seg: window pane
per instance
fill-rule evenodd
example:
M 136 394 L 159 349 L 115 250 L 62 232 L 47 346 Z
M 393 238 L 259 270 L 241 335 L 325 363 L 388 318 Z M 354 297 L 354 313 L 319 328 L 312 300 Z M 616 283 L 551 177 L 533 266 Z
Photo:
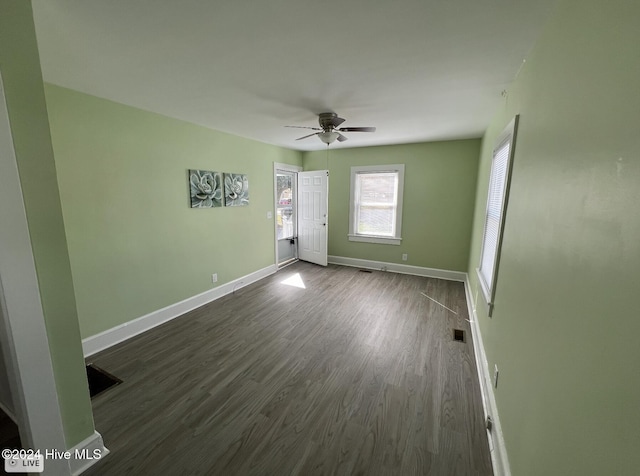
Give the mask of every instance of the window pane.
M 506 174 L 510 145 L 508 142 L 496 152 L 493 161 L 490 179 L 488 204 L 487 207 L 487 214 L 499 220 L 502 212 L 502 207 L 506 178 Z
M 496 279 L 502 235 L 502 226 L 506 205 L 510 165 L 513 155 L 514 137 L 518 122 L 518 116 L 516 116 L 498 137 L 492 158 L 487 200 L 487 204 L 482 241 L 482 247 L 478 271 L 482 290 L 487 303 L 490 304 L 489 311 L 489 317 L 492 313 Z
M 487 208 L 487 213 L 485 221 L 484 237 L 481 260 L 480 271 L 488 287 L 492 287 L 499 235 L 499 228 L 502 211 L 502 207 L 506 181 L 506 177 L 510 146 L 509 141 L 494 153 L 490 178 Z
M 293 200 L 292 194 L 293 186 L 293 172 L 286 174 L 277 174 L 277 193 L 278 201 L 276 209 L 276 218 L 277 240 L 293 237 L 294 233 Z
M 376 235 L 393 236 L 393 230 L 395 222 L 394 208 L 370 206 L 360 206 L 359 211 L 359 217 L 357 229 L 357 233 L 361 234 Z
M 397 178 L 397 173 L 377 173 L 373 174 L 358 174 L 360 185 L 360 199 L 361 203 L 376 203 L 395 204 L 395 197 Z
M 356 177 L 356 189 L 358 193 L 356 209 L 357 214 L 356 233 L 370 235 L 395 236 L 397 186 L 398 182 L 398 174 L 394 172 L 386 172 L 384 173 L 359 173 Z
M 488 216 L 485 223 L 485 228 L 484 245 L 481 260 L 481 264 L 480 271 L 489 287 L 493 281 L 493 275 L 497 249 L 499 229 L 499 219 Z

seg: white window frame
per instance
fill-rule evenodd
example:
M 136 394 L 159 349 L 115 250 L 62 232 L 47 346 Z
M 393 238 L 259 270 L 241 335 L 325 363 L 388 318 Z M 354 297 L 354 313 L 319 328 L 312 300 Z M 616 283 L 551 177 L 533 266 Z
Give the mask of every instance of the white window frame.
M 516 115 L 498 137 L 495 142 L 495 147 L 492 154 L 491 170 L 487 195 L 487 206 L 484 217 L 484 224 L 479 266 L 476 270 L 481 288 L 486 302 L 489 307 L 489 317 L 493 311 L 502 243 L 510 186 L 512 165 L 514 156 L 519 115 Z M 502 177 L 503 181 L 502 193 L 498 222 L 495 248 L 491 250 L 491 243 L 488 243 L 487 234 L 490 210 L 489 198 L 499 172 L 503 173 Z M 495 168 L 501 165 L 496 160 L 498 152 L 509 144 L 508 156 L 501 172 Z M 493 260 L 485 260 L 485 253 L 491 253 L 494 252 Z
M 402 224 L 403 195 L 404 185 L 404 164 L 395 164 L 393 165 L 357 166 L 351 167 L 350 198 L 349 228 L 348 239 L 351 241 L 395 245 L 400 245 L 402 240 L 401 236 Z M 396 202 L 396 211 L 395 236 L 392 237 L 379 235 L 361 234 L 357 233 L 356 188 L 356 176 L 359 174 L 373 174 L 376 173 L 398 173 L 398 184 Z

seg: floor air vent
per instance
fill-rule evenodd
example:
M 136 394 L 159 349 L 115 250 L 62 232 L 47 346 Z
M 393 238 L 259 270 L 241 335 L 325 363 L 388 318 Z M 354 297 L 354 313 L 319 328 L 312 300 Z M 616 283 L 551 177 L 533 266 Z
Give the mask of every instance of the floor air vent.
M 465 334 L 464 330 L 458 329 L 454 329 L 453 332 L 453 337 L 454 341 L 463 342 L 465 342 Z
M 359 272 L 366 273 L 372 273 L 372 271 L 370 270 L 364 269 L 360 269 Z
M 116 377 L 101 369 L 93 364 L 88 364 L 86 367 L 87 378 L 89 383 L 90 397 L 92 398 L 114 386 L 115 386 L 123 382 Z

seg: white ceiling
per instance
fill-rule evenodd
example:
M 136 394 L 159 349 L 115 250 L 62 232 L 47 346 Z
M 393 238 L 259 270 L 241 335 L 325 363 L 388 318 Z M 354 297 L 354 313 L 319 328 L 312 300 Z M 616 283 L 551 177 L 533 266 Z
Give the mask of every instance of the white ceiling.
M 523 61 L 536 40 L 555 0 L 105 0 L 32 0 L 44 79 L 51 83 L 237 135 L 298 150 L 315 150 L 327 147 L 316 137 L 296 142 L 306 131 L 282 127 L 286 125 L 317 126 L 317 113 L 332 111 L 347 119 L 343 126 L 377 126 L 377 133 L 345 133 L 350 140 L 330 147 L 350 147 L 480 137 L 500 103 L 501 92 L 515 77 Z

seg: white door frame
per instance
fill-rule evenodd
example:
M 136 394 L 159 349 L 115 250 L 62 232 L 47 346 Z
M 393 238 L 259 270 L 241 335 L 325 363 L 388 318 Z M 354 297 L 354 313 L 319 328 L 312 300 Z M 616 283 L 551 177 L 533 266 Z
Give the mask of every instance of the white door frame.
M 273 214 L 274 224 L 275 253 L 275 265 L 278 266 L 279 262 L 278 249 L 277 226 L 277 212 L 276 212 L 279 199 L 277 195 L 277 172 L 280 171 L 292 173 L 295 173 L 296 186 L 297 184 L 297 173 L 303 171 L 302 167 L 293 165 L 273 162 L 274 198 L 274 210 Z M 297 195 L 295 201 L 296 205 L 296 209 L 294 212 L 297 218 Z
M 44 453 L 45 449 L 67 450 L 66 446 L 53 369 L 26 214 L 1 75 L 0 73 L 0 221 L 2 225 L 0 229 L 0 340 L 8 374 L 15 414 L 24 448 L 39 449 Z M 69 475 L 69 461 L 48 459 L 44 461 L 46 475 Z

